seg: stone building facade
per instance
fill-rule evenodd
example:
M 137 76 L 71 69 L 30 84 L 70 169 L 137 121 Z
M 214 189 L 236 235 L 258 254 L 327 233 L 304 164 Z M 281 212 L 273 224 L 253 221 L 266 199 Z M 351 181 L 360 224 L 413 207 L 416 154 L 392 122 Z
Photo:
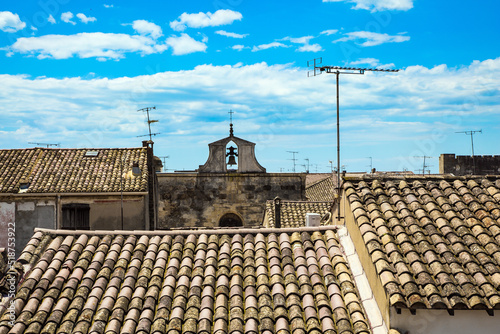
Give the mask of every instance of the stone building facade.
M 455 156 L 455 154 L 441 154 L 439 160 L 439 174 L 445 174 L 450 173 L 457 176 L 472 175 L 500 175 L 500 155 L 490 156 L 486 155 L 480 156 Z
M 278 196 L 284 200 L 292 200 L 296 201 L 305 200 L 305 190 L 306 174 L 300 173 L 266 173 L 266 169 L 259 164 L 255 156 L 254 143 L 234 136 L 231 123 L 230 136 L 209 144 L 209 157 L 204 165 L 200 166 L 198 170 L 188 173 L 158 173 L 158 218 L 157 229 L 165 229 L 187 227 L 217 227 L 258 226 L 263 220 L 266 201 Z

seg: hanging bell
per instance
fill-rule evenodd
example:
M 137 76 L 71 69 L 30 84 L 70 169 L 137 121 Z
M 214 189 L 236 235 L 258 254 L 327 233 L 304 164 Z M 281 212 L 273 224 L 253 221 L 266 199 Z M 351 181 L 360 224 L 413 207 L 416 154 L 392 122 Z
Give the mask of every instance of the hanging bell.
M 233 166 L 231 165 L 237 165 L 236 160 L 234 155 L 230 155 L 228 161 L 227 165 Z

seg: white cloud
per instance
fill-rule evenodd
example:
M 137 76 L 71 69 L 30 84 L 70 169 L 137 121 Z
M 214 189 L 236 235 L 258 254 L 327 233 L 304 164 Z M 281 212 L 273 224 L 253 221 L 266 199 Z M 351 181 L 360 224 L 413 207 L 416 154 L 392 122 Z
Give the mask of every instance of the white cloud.
M 94 17 L 88 17 L 84 14 L 83 13 L 79 13 L 75 16 L 80 19 L 81 22 L 87 24 L 89 22 L 95 22 L 96 20 L 96 18 Z
M 47 20 L 49 23 L 54 24 L 56 23 L 56 21 L 54 17 L 50 14 Z
M 281 47 L 288 48 L 289 46 L 279 42 L 271 42 L 273 43 L 263 44 L 259 45 L 252 48 L 252 52 L 254 52 L 268 49 L 273 48 L 277 48 Z
M 149 22 L 145 20 L 137 20 L 132 23 L 132 25 L 133 29 L 142 35 L 149 35 L 153 38 L 156 39 L 162 36 L 162 31 L 161 27 L 151 22 Z
M 387 43 L 399 43 L 409 41 L 411 37 L 400 34 L 396 35 L 389 35 L 385 33 L 378 33 L 366 31 L 358 31 L 354 32 L 346 33 L 346 37 L 343 37 L 332 42 L 334 43 L 350 41 L 364 40 L 360 45 L 364 47 L 373 46 L 379 45 Z
M 26 23 L 21 21 L 21 20 L 18 14 L 15 14 L 9 11 L 1 11 L 0 14 L 0 30 L 4 31 L 5 32 L 13 33 L 23 29 L 26 27 Z
M 304 45 L 298 48 L 297 51 L 300 52 L 318 52 L 323 51 L 323 48 L 318 44 L 304 44 Z
M 348 64 L 352 66 L 361 65 L 368 65 L 369 67 L 376 68 L 382 68 L 387 69 L 396 67 L 394 63 L 385 64 L 381 64 L 379 60 L 374 58 L 360 58 L 360 59 L 351 62 Z
M 239 34 L 231 32 L 227 32 L 223 30 L 217 30 L 219 31 L 215 31 L 215 33 L 220 35 L 228 37 L 242 39 L 240 38 L 244 38 L 249 35 L 247 34 Z
M 334 34 L 336 34 L 338 31 L 338 29 L 328 29 L 330 30 L 325 30 L 320 33 L 321 34 L 327 35 L 328 36 Z
M 69 24 L 75 25 L 76 23 L 71 19 L 74 17 L 73 13 L 69 12 L 65 12 L 61 14 L 61 20 L 66 23 L 71 23 Z
M 309 42 L 313 37 L 314 36 L 303 36 L 305 37 L 294 38 L 290 37 L 286 37 L 281 40 L 287 40 L 293 43 L 300 44 L 308 44 Z
M 131 52 L 145 54 L 159 53 L 164 51 L 167 47 L 166 45 L 158 44 L 152 38 L 145 36 L 139 36 L 123 34 L 103 33 L 81 33 L 73 35 L 47 35 L 39 37 L 19 38 L 14 44 L 6 49 L 10 52 L 15 52 L 25 54 L 35 55 L 39 58 L 45 58 L 66 59 L 75 56 L 82 58 L 99 58 L 100 60 L 111 59 L 119 59 L 124 57 L 125 53 Z
M 352 9 L 361 9 L 373 11 L 398 10 L 406 11 L 413 8 L 413 0 L 323 0 L 323 2 L 343 2 L 354 3 L 355 5 Z
M 234 45 L 233 44 L 232 49 L 239 51 L 244 50 L 242 49 L 250 48 L 243 45 Z
M 237 20 L 242 20 L 242 14 L 238 12 L 226 9 L 225 10 L 221 9 L 214 13 L 208 12 L 206 13 L 200 12 L 196 14 L 192 14 L 184 13 L 180 15 L 178 20 L 170 22 L 170 27 L 177 31 L 184 31 L 187 27 L 194 28 L 200 28 L 214 26 L 218 26 L 230 24 Z
M 309 41 L 315 37 L 313 36 L 305 36 L 297 38 L 287 37 L 286 37 L 281 40 L 286 40 L 292 42 L 290 43 L 299 44 L 304 44 L 295 51 L 302 52 L 316 52 L 323 51 L 323 48 L 318 44 L 309 44 Z
M 102 5 L 106 8 L 112 8 L 115 6 L 112 4 L 104 4 Z
M 182 33 L 181 36 L 171 36 L 166 40 L 166 44 L 173 48 L 173 55 L 183 55 L 192 53 L 197 52 L 205 52 L 207 47 L 208 46 L 204 43 L 196 40 L 184 33 Z
M 159 119 L 154 130 L 163 134 L 155 138 L 155 150 L 171 155 L 172 168 L 195 168 L 205 161 L 203 157 L 208 153 L 206 144 L 227 135 L 228 127 L 225 118 L 229 109 L 236 110 L 235 132 L 237 136 L 257 143 L 256 149 L 259 162 L 270 171 L 290 165 L 287 149 L 299 150 L 303 158 L 307 156 L 312 162 L 327 165 L 328 153 L 335 152 L 333 136 L 335 132 L 334 104 L 330 98 L 335 87 L 334 78 L 324 75 L 313 78 L 306 78 L 304 68 L 290 65 L 270 65 L 259 63 L 251 65 L 220 66 L 200 65 L 191 70 L 161 72 L 149 75 L 114 78 L 33 78 L 21 75 L 0 75 L 0 148 L 24 147 L 27 141 L 39 141 L 57 138 L 64 147 L 140 147 L 140 140 L 134 136 L 145 134 L 146 125 L 140 113 L 135 112 L 144 101 L 156 101 L 155 119 Z M 481 61 L 457 68 L 412 66 L 395 74 L 366 72 L 364 76 L 344 76 L 341 83 L 342 111 L 342 143 L 344 159 L 359 158 L 385 153 L 388 160 L 402 152 L 412 156 L 417 143 L 426 145 L 437 132 L 441 136 L 431 152 L 423 152 L 431 156 L 439 156 L 448 147 L 464 149 L 467 138 L 454 133 L 471 124 L 483 128 L 484 146 L 489 145 L 494 153 L 498 142 L 498 136 L 494 129 L 500 124 L 500 77 L 496 75 L 500 68 L 500 58 Z M 384 167 L 377 165 L 377 169 L 394 170 L 399 165 Z M 282 160 L 274 165 L 272 159 Z M 367 161 L 358 167 L 364 169 Z

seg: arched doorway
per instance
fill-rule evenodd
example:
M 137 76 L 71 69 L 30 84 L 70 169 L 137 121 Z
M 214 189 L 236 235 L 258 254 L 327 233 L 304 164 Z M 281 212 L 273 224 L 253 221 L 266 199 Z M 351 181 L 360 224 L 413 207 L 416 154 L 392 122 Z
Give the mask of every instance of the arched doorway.
M 219 223 L 219 227 L 238 227 L 243 226 L 243 223 L 241 219 L 237 214 L 231 213 L 226 213 L 220 218 Z

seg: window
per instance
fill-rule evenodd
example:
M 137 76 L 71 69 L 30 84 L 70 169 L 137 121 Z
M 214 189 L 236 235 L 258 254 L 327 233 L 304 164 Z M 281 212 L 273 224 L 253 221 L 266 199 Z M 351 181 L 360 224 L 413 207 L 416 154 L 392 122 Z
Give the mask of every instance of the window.
M 237 215 L 233 213 L 227 213 L 220 218 L 219 225 L 221 227 L 238 227 L 243 226 L 243 224 L 241 218 Z
M 77 230 L 90 230 L 89 221 L 89 216 L 90 206 L 87 204 L 64 204 L 62 207 L 62 229 Z

